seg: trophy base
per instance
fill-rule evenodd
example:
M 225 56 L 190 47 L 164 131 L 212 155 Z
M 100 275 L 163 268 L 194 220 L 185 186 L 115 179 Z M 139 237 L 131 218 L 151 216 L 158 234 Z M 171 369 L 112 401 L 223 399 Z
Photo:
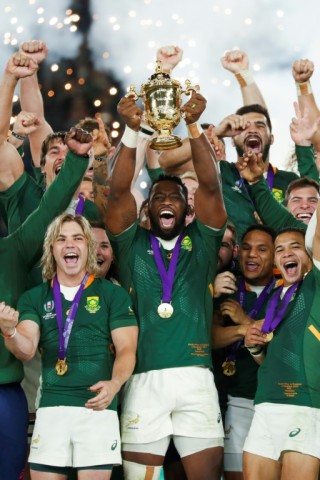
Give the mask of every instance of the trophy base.
M 150 148 L 154 150 L 167 150 L 177 148 L 181 146 L 182 144 L 180 137 L 179 137 L 175 135 L 171 135 L 167 136 L 160 136 L 156 138 L 155 138 L 151 141 Z

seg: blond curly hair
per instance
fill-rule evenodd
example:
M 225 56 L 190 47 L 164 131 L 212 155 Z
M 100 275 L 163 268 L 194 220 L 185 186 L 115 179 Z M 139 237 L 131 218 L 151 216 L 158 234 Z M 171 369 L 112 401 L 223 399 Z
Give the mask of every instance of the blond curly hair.
M 53 244 L 57 239 L 61 231 L 62 225 L 67 222 L 76 222 L 81 228 L 87 241 L 88 249 L 88 256 L 86 265 L 86 269 L 89 274 L 93 274 L 95 276 L 99 276 L 99 268 L 97 263 L 96 246 L 95 240 L 89 223 L 85 218 L 79 215 L 67 214 L 65 213 L 55 218 L 49 226 L 45 235 L 42 259 L 41 258 L 42 273 L 43 279 L 50 280 L 55 276 L 57 265 L 53 253 Z

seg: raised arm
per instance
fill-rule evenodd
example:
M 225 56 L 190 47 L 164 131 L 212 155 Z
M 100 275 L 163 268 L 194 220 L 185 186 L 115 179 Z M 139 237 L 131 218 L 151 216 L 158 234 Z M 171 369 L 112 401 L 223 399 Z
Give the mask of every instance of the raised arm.
M 40 155 L 42 142 L 53 130 L 46 120 L 45 117 L 43 102 L 36 71 L 32 76 L 22 79 L 20 83 L 20 101 L 22 109 L 30 112 L 34 112 L 40 122 L 40 127 L 29 135 L 30 147 L 34 166 L 40 168 Z M 39 65 L 46 59 L 48 50 L 45 42 L 38 40 L 33 40 L 22 43 L 20 51 L 29 56 Z
M 219 176 L 215 154 L 210 143 L 197 122 L 206 106 L 206 100 L 200 93 L 193 91 L 191 98 L 182 108 L 184 113 L 190 139 L 191 151 L 194 169 L 198 179 L 199 185 L 195 193 L 195 213 L 197 218 L 206 225 L 216 228 L 221 228 L 225 223 L 227 218 L 219 180 Z
M 251 71 L 249 68 L 249 59 L 247 54 L 243 51 L 237 50 L 227 51 L 221 59 L 222 66 L 227 70 L 234 74 L 239 84 L 241 91 L 243 102 L 244 105 L 259 104 L 266 108 L 266 104 L 259 88 L 254 79 Z
M 16 179 L 20 177 L 24 170 L 24 166 L 21 158 L 14 147 L 7 142 L 7 138 L 10 124 L 10 120 L 12 109 L 12 100 L 15 89 L 19 79 L 28 76 L 33 75 L 37 68 L 37 64 L 29 57 L 22 53 L 18 52 L 11 56 L 7 64 L 0 83 L 0 190 L 4 191 L 12 185 Z
M 296 116 L 292 119 L 290 126 L 290 134 L 292 139 L 295 144 L 295 148 L 297 159 L 299 172 L 302 177 L 307 176 L 317 181 L 319 180 L 319 173 L 315 162 L 315 158 L 312 143 L 312 139 L 319 128 L 320 124 L 320 115 L 315 119 L 310 114 L 308 105 L 304 107 L 302 112 L 298 103 L 294 101 L 294 107 Z
M 118 107 L 118 111 L 126 124 L 126 129 L 121 141 L 121 143 L 113 169 L 110 181 L 110 190 L 105 218 L 106 225 L 112 234 L 119 234 L 133 224 L 137 217 L 137 209 L 135 199 L 131 191 L 131 185 L 134 177 L 136 158 L 136 149 L 138 138 L 138 133 L 141 121 L 142 111 L 136 104 L 133 96 L 128 97 L 123 97 L 120 101 Z
M 20 360 L 25 361 L 32 359 L 35 354 L 40 335 L 40 331 L 39 327 L 35 322 L 27 320 L 18 324 L 19 312 L 2 302 L 0 304 L 0 330 L 5 339 L 5 345 L 8 350 Z

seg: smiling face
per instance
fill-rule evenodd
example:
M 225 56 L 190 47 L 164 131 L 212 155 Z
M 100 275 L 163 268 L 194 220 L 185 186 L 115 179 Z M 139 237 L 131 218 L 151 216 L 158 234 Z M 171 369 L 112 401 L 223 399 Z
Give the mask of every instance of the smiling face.
M 55 138 L 50 141 L 47 152 L 45 156 L 45 162 L 42 167 L 42 171 L 45 175 L 46 184 L 47 188 L 53 181 L 57 175 L 60 171 L 68 151 L 68 147 L 63 143 L 61 139 Z
M 266 285 L 271 279 L 273 275 L 274 249 L 273 241 L 271 235 L 266 232 L 258 230 L 254 230 L 247 233 L 243 239 L 242 245 L 240 251 L 240 265 L 243 275 L 248 282 L 253 285 L 262 286 Z
M 312 262 L 305 248 L 305 239 L 302 233 L 295 231 L 290 231 L 281 233 L 276 237 L 275 244 L 275 263 L 278 269 L 279 269 L 284 280 L 284 285 L 287 286 L 291 285 L 302 278 L 312 267 Z
M 188 191 L 188 198 L 189 212 L 186 218 L 185 224 L 188 225 L 194 220 L 195 216 L 194 203 L 194 199 L 195 193 L 199 185 L 199 183 L 195 180 L 191 178 L 184 178 L 182 180 Z
M 236 245 L 235 236 L 231 229 L 227 227 L 221 242 L 221 244 L 218 255 L 217 270 L 219 273 L 230 267 L 233 259 L 237 256 L 238 248 Z
M 172 239 L 181 233 L 185 224 L 185 219 L 188 209 L 186 199 L 182 187 L 174 181 L 168 180 L 163 180 L 155 184 L 150 192 L 148 214 L 150 220 L 151 228 L 154 235 L 166 240 Z
M 88 256 L 88 242 L 80 225 L 73 221 L 68 222 L 64 222 L 61 226 L 60 232 L 56 239 L 52 245 L 52 251 L 56 264 L 56 270 L 59 282 L 63 285 L 68 286 L 75 286 L 80 284 L 86 272 L 86 267 Z
M 302 221 L 306 224 L 308 224 L 311 218 L 313 213 L 316 209 L 318 203 L 319 197 L 318 192 L 316 188 L 312 186 L 305 186 L 300 188 L 296 188 L 291 191 L 287 201 L 287 209 L 298 219 Z
M 100 277 L 105 278 L 113 260 L 113 251 L 108 237 L 104 229 L 100 228 L 93 227 L 92 230 L 95 239 L 96 245 L 97 257 L 97 261 L 100 271 Z
M 252 152 L 256 154 L 262 153 L 263 161 L 266 161 L 268 157 L 270 147 L 273 142 L 273 137 L 267 124 L 266 118 L 262 113 L 251 112 L 246 114 L 242 115 L 247 123 L 247 127 L 238 135 L 233 138 L 233 144 L 237 151 L 239 157 L 243 157 L 244 153 Z

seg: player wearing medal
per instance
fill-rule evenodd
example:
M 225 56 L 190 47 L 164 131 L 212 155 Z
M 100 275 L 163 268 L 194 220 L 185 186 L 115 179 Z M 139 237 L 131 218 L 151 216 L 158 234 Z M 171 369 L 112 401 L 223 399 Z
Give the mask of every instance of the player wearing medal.
M 174 440 L 189 479 L 216 480 L 220 478 L 223 454 L 223 429 L 216 391 L 211 370 L 211 342 L 212 290 L 219 248 L 224 231 L 226 217 L 213 150 L 197 122 L 207 103 L 201 94 L 195 92 L 183 108 L 191 142 L 194 166 L 200 184 L 195 194 L 195 221 L 185 228 L 185 218 L 188 212 L 187 190 L 179 178 L 164 175 L 154 182 L 149 192 L 147 213 L 151 223 L 151 233 L 138 226 L 136 205 L 130 187 L 134 172 L 137 139 L 142 112 L 131 95 L 120 100 L 118 109 L 127 126 L 122 139 L 119 154 L 112 174 L 106 219 L 108 231 L 119 267 L 121 284 L 130 290 L 140 329 L 135 373 L 125 387 L 121 424 L 125 479 L 130 480 L 140 478 L 158 479 L 170 438 Z
M 304 232 L 292 229 L 283 230 L 277 236 L 275 242 L 275 263 L 284 278 L 284 287 L 276 309 L 271 300 L 266 311 L 273 310 L 271 328 L 278 324 L 273 333 L 273 337 L 268 346 L 267 354 L 260 367 L 258 375 L 258 385 L 255 401 L 255 412 L 251 428 L 244 447 L 244 478 L 250 480 L 256 479 L 265 480 L 297 480 L 303 478 L 314 480 L 318 479 L 320 451 L 320 425 L 319 421 L 320 397 L 319 341 L 320 335 L 319 313 L 320 305 L 320 229 L 317 227 L 313 245 L 313 265 L 305 249 Z M 247 330 L 246 344 L 263 348 L 265 336 L 256 325 Z M 285 296 L 291 288 L 295 290 L 290 301 L 285 301 Z M 320 205 L 318 202 L 317 213 L 318 220 L 320 215 Z
M 243 341 L 247 330 L 251 324 L 263 319 L 265 315 L 266 304 L 276 285 L 273 275 L 274 243 L 275 232 L 267 226 L 259 225 L 252 225 L 244 234 L 241 242 L 239 263 L 242 274 L 237 278 L 230 276 L 228 286 L 229 295 L 223 295 L 213 303 L 215 311 L 212 335 L 213 348 L 218 348 L 218 351 L 213 351 L 214 372 L 218 391 L 220 390 L 220 384 L 227 390 L 228 396 L 227 408 L 225 420 L 225 430 L 224 473 L 226 480 L 239 480 L 243 479 L 242 470 L 242 454 L 244 442 L 249 430 L 254 411 L 253 400 L 256 393 L 258 364 L 254 360 L 255 352 L 244 348 Z
M 116 409 L 116 394 L 133 371 L 138 331 L 129 296 L 121 287 L 103 279 L 95 278 L 99 273 L 96 257 L 95 241 L 88 222 L 84 217 L 64 214 L 52 221 L 46 235 L 42 260 L 43 275 L 47 282 L 26 292 L 19 300 L 17 310 L 0 304 L 0 326 L 5 338 L 6 347 L 19 359 L 26 361 L 33 357 L 38 346 L 42 354 L 42 391 L 30 451 L 31 474 L 33 480 L 66 479 L 71 466 L 77 469 L 80 480 L 110 480 L 112 465 L 121 463 L 119 427 Z

